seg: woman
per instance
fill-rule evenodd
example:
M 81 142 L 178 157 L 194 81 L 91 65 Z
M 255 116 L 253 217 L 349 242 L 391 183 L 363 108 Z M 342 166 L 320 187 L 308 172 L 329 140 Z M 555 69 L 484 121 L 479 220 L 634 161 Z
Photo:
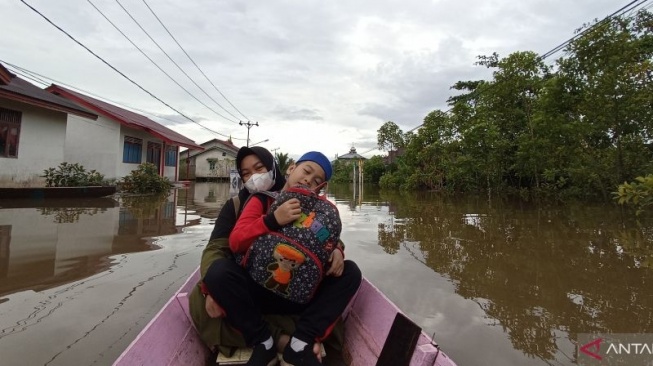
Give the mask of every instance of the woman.
M 286 181 L 272 155 L 268 150 L 262 147 L 242 147 L 238 152 L 236 159 L 236 164 L 238 172 L 245 185 L 234 198 L 227 201 L 223 206 L 216 221 L 209 241 L 201 256 L 200 275 L 203 280 L 210 265 L 218 259 L 234 257 L 229 248 L 228 238 L 236 223 L 238 216 L 246 202 L 253 193 L 264 191 L 279 191 L 285 185 Z M 215 357 L 218 352 L 230 357 L 237 348 L 247 347 L 241 334 L 223 322 L 223 311 L 208 293 L 201 280 L 191 293 L 189 300 L 191 316 L 201 338 L 213 351 Z M 266 317 L 278 348 L 282 351 L 289 339 L 288 335 L 294 331 L 294 318 L 287 316 L 272 315 Z M 325 359 L 331 363 L 340 359 L 343 335 L 342 323 L 338 323 L 326 343 L 328 351 L 335 354 Z

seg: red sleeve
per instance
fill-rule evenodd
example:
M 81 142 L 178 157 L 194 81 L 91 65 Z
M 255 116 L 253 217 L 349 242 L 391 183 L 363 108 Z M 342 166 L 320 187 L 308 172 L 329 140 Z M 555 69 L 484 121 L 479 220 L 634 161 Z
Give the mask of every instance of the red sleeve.
M 239 218 L 229 237 L 229 245 L 232 252 L 237 253 L 243 253 L 247 251 L 255 239 L 271 231 L 266 225 L 264 221 L 265 214 L 263 205 L 260 199 L 252 198 L 247 203 L 243 209 Z

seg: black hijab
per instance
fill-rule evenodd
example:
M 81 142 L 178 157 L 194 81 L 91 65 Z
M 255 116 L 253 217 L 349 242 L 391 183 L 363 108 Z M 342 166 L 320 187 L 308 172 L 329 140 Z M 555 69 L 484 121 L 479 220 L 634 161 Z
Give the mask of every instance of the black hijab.
M 239 174 L 242 179 L 241 163 L 244 158 L 249 155 L 256 155 L 261 161 L 268 171 L 274 171 L 275 179 L 275 184 L 270 189 L 270 191 L 280 191 L 284 186 L 286 182 L 285 177 L 282 173 L 272 154 L 268 150 L 263 147 L 257 146 L 251 147 L 241 147 L 238 152 L 236 158 L 236 166 Z

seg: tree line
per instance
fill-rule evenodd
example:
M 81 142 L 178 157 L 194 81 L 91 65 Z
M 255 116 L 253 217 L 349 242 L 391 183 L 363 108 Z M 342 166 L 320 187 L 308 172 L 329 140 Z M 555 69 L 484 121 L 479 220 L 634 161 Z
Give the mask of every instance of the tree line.
M 493 70 L 491 80 L 458 81 L 451 88 L 456 92 L 447 101 L 450 110 L 434 110 L 425 117 L 421 128 L 414 132 L 404 132 L 392 121 L 386 122 L 378 131 L 378 147 L 392 153 L 385 165 L 379 156 L 372 163 L 379 185 L 387 188 L 440 190 L 452 192 L 473 192 L 491 194 L 515 194 L 525 198 L 549 198 L 564 200 L 572 198 L 608 200 L 619 194 L 617 188 L 626 182 L 653 173 L 653 146 L 651 138 L 653 121 L 653 15 L 645 9 L 630 16 L 615 17 L 599 23 L 585 24 L 576 31 L 585 33 L 567 45 L 562 56 L 550 66 L 534 52 L 522 51 L 501 58 L 497 53 L 478 57 L 477 65 Z M 380 162 L 382 167 L 380 175 L 375 165 Z

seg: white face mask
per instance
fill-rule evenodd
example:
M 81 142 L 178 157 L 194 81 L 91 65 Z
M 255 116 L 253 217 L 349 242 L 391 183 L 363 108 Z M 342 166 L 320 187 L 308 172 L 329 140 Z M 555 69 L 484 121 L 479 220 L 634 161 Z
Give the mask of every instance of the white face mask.
M 259 192 L 266 191 L 272 188 L 275 183 L 274 174 L 273 170 L 265 173 L 257 173 L 252 175 L 244 184 L 248 191 L 253 194 Z

